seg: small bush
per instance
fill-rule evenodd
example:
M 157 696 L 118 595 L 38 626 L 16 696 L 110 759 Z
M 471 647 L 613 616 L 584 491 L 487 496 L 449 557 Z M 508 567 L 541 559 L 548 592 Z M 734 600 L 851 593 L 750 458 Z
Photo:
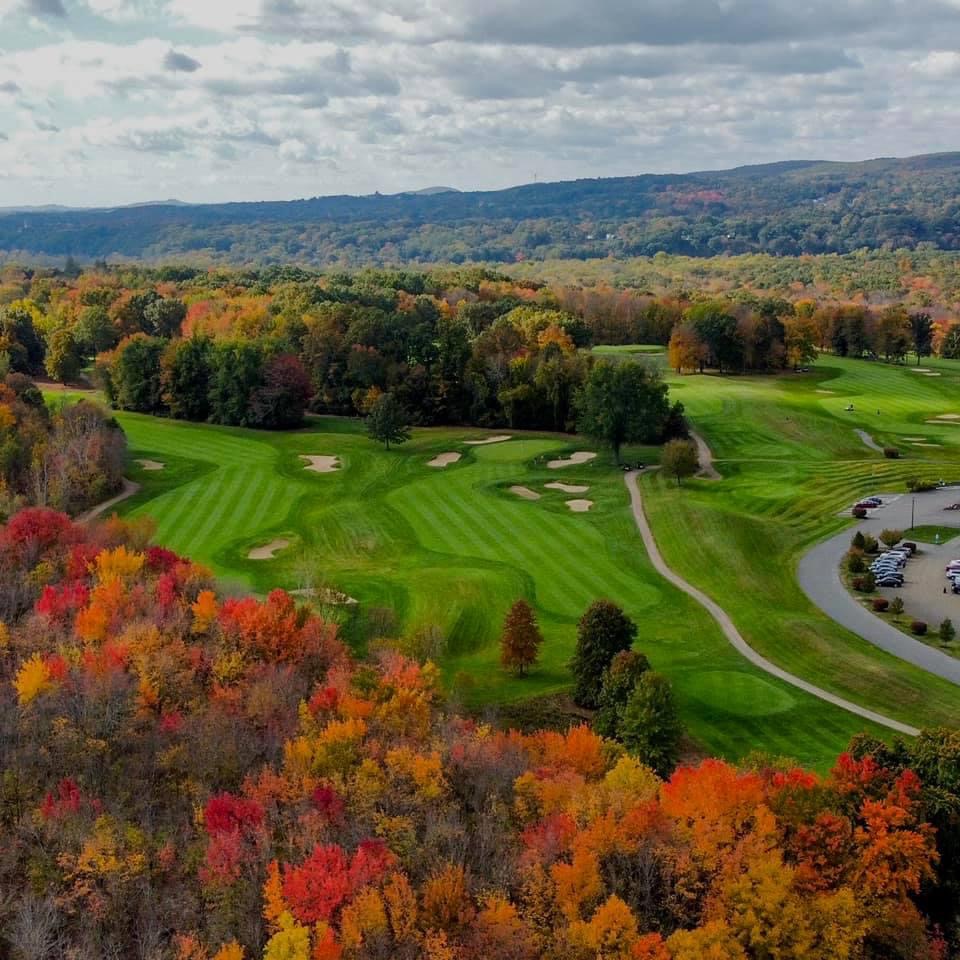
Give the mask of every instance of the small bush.
M 851 581 L 851 585 L 854 590 L 859 592 L 863 590 L 864 580 L 863 576 L 854 576 Z
M 956 635 L 956 631 L 950 618 L 945 618 L 940 624 L 938 630 L 939 637 L 942 643 L 947 644 L 952 643 Z
M 883 597 L 875 597 L 872 602 L 872 607 L 875 612 L 881 613 L 886 611 L 890 605 L 888 600 Z
M 891 601 L 889 609 L 890 613 L 896 617 L 903 614 L 904 610 L 904 603 L 901 597 L 897 596 Z
M 909 492 L 926 492 L 934 490 L 937 486 L 936 481 L 932 480 L 913 477 L 907 480 L 906 485 Z
M 854 577 L 851 582 L 852 587 L 856 591 L 864 593 L 872 593 L 876 587 L 875 579 L 872 573 L 868 571 L 862 575 Z
M 852 548 L 848 553 L 846 558 L 847 568 L 848 572 L 852 574 L 859 574 L 863 573 L 865 569 L 865 565 L 862 553 Z
M 928 627 L 926 622 L 918 620 L 915 620 L 911 622 L 910 628 L 912 633 L 919 636 L 926 635 Z
M 889 459 L 898 459 L 900 455 L 899 450 L 893 447 L 885 447 L 883 451 L 885 457 Z
M 851 544 L 852 548 L 859 551 L 865 551 L 866 541 L 863 532 L 858 530 L 852 539 Z
M 886 546 L 891 548 L 900 542 L 903 536 L 903 531 L 895 529 L 885 529 L 880 533 L 879 538 Z
M 873 554 L 878 552 L 879 548 L 877 538 L 869 534 L 864 535 L 864 553 Z
M 853 516 L 858 519 L 862 519 L 866 518 L 867 514 L 866 508 L 860 507 L 854 507 L 852 511 Z

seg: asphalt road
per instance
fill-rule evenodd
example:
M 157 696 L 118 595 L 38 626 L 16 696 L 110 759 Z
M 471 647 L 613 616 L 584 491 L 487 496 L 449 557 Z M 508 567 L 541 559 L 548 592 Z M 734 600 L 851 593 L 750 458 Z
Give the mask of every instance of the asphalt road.
M 833 620 L 883 650 L 954 683 L 960 684 L 960 660 L 902 633 L 861 606 L 845 588 L 840 579 L 840 564 L 857 528 L 875 536 L 884 528 L 908 530 L 911 525 L 911 505 L 916 525 L 935 524 L 960 527 L 960 520 L 954 512 L 942 509 L 949 503 L 960 501 L 960 487 L 949 487 L 915 496 L 909 494 L 881 496 L 884 506 L 870 512 L 869 517 L 814 547 L 801 560 L 798 570 L 799 582 L 806 595 Z

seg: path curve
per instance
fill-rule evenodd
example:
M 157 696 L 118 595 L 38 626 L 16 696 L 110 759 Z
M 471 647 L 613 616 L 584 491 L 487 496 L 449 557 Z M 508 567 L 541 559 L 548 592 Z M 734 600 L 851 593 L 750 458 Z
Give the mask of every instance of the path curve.
M 727 639 L 738 652 L 762 671 L 822 700 L 868 720 L 907 735 L 916 736 L 920 731 L 916 728 L 875 712 L 820 688 L 780 668 L 756 652 L 744 639 L 726 612 L 712 599 L 678 575 L 668 566 L 661 555 L 643 508 L 642 498 L 637 481 L 638 471 L 631 471 L 625 474 L 625 480 L 629 493 L 634 518 L 650 560 L 659 574 L 706 609 L 717 623 Z
M 120 493 L 79 515 L 73 521 L 82 524 L 91 522 L 104 514 L 113 507 L 136 494 L 141 489 L 140 485 L 124 477 L 122 481 L 122 488 Z
M 861 429 L 855 429 L 854 431 L 865 446 L 876 452 L 883 453 L 885 449 L 879 445 L 868 432 Z
M 953 683 L 960 685 L 960 660 L 903 633 L 860 605 L 845 588 L 840 578 L 840 565 L 849 546 L 853 528 L 848 528 L 816 545 L 801 558 L 798 570 L 799 583 L 807 597 L 830 618 L 868 642 L 897 657 Z
M 693 430 L 689 430 L 689 436 L 696 446 L 697 450 L 699 465 L 697 476 L 713 480 L 721 480 L 722 476 L 716 469 L 714 465 L 713 456 L 708 444 L 702 436 Z

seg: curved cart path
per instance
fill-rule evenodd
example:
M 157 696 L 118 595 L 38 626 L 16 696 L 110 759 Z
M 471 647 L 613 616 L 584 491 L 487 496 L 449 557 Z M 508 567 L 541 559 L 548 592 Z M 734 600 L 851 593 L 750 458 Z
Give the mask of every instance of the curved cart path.
M 647 552 L 654 567 L 661 576 L 695 600 L 709 612 L 733 647 L 759 669 L 822 700 L 866 719 L 904 734 L 915 736 L 919 733 L 918 729 L 875 712 L 822 689 L 780 668 L 756 652 L 744 639 L 728 615 L 717 603 L 677 574 L 667 565 L 659 551 L 644 511 L 636 471 L 625 473 L 625 480 L 630 496 L 633 515 Z
M 712 452 L 704 438 L 693 430 L 689 430 L 690 439 L 695 443 L 697 450 L 699 465 L 697 476 L 713 480 L 722 480 L 721 474 L 715 469 L 714 465 Z
M 855 429 L 854 432 L 866 447 L 876 452 L 883 453 L 884 451 L 883 447 L 878 444 L 869 433 L 861 429 Z
M 89 523 L 103 515 L 113 507 L 136 494 L 140 489 L 140 485 L 124 477 L 122 481 L 122 488 L 120 493 L 76 517 L 74 523 Z

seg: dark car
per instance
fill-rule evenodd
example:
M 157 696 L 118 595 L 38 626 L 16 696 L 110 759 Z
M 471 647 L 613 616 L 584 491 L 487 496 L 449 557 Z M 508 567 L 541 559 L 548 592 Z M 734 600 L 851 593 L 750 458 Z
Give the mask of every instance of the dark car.
M 876 584 L 881 587 L 901 587 L 904 582 L 904 578 L 900 575 L 887 574 L 876 580 Z

